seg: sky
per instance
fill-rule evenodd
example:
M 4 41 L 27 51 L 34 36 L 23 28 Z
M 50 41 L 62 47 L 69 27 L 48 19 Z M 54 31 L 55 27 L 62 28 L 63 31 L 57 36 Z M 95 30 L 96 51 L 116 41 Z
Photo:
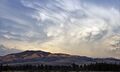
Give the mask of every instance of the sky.
M 87 56 L 92 57 L 109 57 L 120 58 L 120 0 L 0 0 L 0 54 L 3 55 L 14 52 L 18 51 L 31 50 L 41 50 L 56 53 L 65 53 L 75 55 Z M 4 50 L 8 52 L 7 53 L 2 51 Z

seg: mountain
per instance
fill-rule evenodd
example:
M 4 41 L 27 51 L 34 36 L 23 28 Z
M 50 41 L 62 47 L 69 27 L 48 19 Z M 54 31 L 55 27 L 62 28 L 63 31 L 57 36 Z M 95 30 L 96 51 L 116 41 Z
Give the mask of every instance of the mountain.
M 24 51 L 24 52 L 9 54 L 4 56 L 0 56 L 0 63 L 5 64 L 16 64 L 14 65 L 19 64 L 41 64 L 56 65 L 69 65 L 73 63 L 80 64 L 87 64 L 99 62 L 97 63 L 104 63 L 102 62 L 107 63 L 115 63 L 120 64 L 120 59 L 110 58 L 94 58 L 83 56 L 79 56 L 66 54 L 58 53 L 53 53 L 41 51 Z

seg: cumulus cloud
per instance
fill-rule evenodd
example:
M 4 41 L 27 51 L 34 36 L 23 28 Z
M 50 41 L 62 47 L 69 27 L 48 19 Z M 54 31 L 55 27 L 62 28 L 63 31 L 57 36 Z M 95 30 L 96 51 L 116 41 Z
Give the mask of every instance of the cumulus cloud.
M 0 36 L 1 36 L 8 39 L 22 40 L 21 43 L 22 41 L 35 42 L 39 46 L 47 50 L 54 52 L 62 52 L 83 55 L 99 57 L 108 56 L 115 56 L 113 55 L 117 52 L 112 51 L 111 53 L 109 45 L 110 47 L 111 45 L 107 41 L 109 40 L 110 36 L 115 35 L 120 33 L 120 13 L 119 9 L 115 7 L 110 5 L 106 6 L 97 5 L 95 4 L 80 0 L 56 0 L 52 1 L 48 0 L 20 0 L 19 2 L 23 9 L 27 11 L 24 13 L 20 13 L 19 15 L 19 12 L 15 10 L 15 14 L 4 16 L 7 13 L 0 12 L 4 15 L 0 16 L 0 17 L 5 19 L 10 20 L 8 24 L 4 23 L 7 21 L 1 23 L 0 32 Z M 8 31 L 9 27 L 14 29 L 12 31 Z M 4 4 L 3 6 L 7 9 L 11 9 L 12 8 L 7 8 Z M 9 24 L 12 23 L 17 23 L 13 25 Z M 7 29 L 2 29 L 3 27 Z M 5 10 L 3 11 L 7 11 L 9 10 Z M 115 40 L 111 40 L 111 42 L 113 41 Z M 14 31 L 17 30 L 18 28 L 18 31 Z M 25 19 L 24 17 L 25 14 Z M 20 31 L 19 33 L 17 32 Z

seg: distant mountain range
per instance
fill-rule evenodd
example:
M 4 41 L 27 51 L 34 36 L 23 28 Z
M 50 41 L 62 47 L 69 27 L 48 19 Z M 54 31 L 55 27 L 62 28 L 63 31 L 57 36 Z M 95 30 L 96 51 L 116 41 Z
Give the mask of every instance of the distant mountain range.
M 78 64 L 84 64 L 97 63 L 95 62 L 100 63 L 115 63 L 120 64 L 120 59 L 110 58 L 94 58 L 83 56 L 72 55 L 59 53 L 53 53 L 41 51 L 23 51 L 25 52 L 15 53 L 9 54 L 4 56 L 0 56 L 0 63 L 5 64 L 14 64 L 12 65 L 16 64 L 14 65 L 19 64 L 41 64 L 56 65 L 69 65 L 73 63 Z

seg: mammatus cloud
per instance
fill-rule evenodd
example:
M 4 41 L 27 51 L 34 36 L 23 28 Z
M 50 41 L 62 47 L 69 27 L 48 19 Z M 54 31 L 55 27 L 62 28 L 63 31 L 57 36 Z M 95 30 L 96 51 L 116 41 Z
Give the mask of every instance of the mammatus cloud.
M 119 34 L 120 32 L 120 13 L 119 9 L 111 5 L 105 6 L 97 5 L 93 3 L 84 2 L 81 0 L 56 0 L 52 1 L 48 0 L 21 0 L 20 3 L 23 8 L 24 9 L 28 9 L 25 14 L 23 13 L 19 16 L 16 16 L 18 20 L 14 20 L 14 19 L 13 16 L 14 15 L 8 16 L 13 18 L 13 19 L 8 18 L 3 16 L 0 18 L 4 18 L 3 22 L 2 22 L 0 32 L 1 36 L 5 38 L 15 40 L 19 40 L 20 42 L 24 42 L 28 43 L 27 45 L 31 44 L 39 49 L 39 47 L 44 50 L 46 50 L 54 52 L 62 52 L 74 54 L 84 55 L 98 57 L 117 57 L 120 55 L 115 51 L 111 50 L 112 45 L 108 42 L 111 37 L 111 36 L 115 36 Z M 6 20 L 17 24 L 11 25 L 4 22 L 7 18 L 8 20 Z M 13 29 L 12 31 L 8 31 L 8 27 L 14 28 Z M 26 19 L 22 19 L 24 16 L 24 14 Z M 5 23 L 7 25 L 2 25 Z M 3 27 L 7 29 L 2 29 Z M 18 29 L 18 31 L 14 30 Z M 111 42 L 113 41 L 115 40 L 111 40 Z M 29 49 L 31 48 L 27 48 L 25 49 Z M 20 31 L 19 33 L 17 32 Z M 18 14 L 19 15 L 19 11 Z

